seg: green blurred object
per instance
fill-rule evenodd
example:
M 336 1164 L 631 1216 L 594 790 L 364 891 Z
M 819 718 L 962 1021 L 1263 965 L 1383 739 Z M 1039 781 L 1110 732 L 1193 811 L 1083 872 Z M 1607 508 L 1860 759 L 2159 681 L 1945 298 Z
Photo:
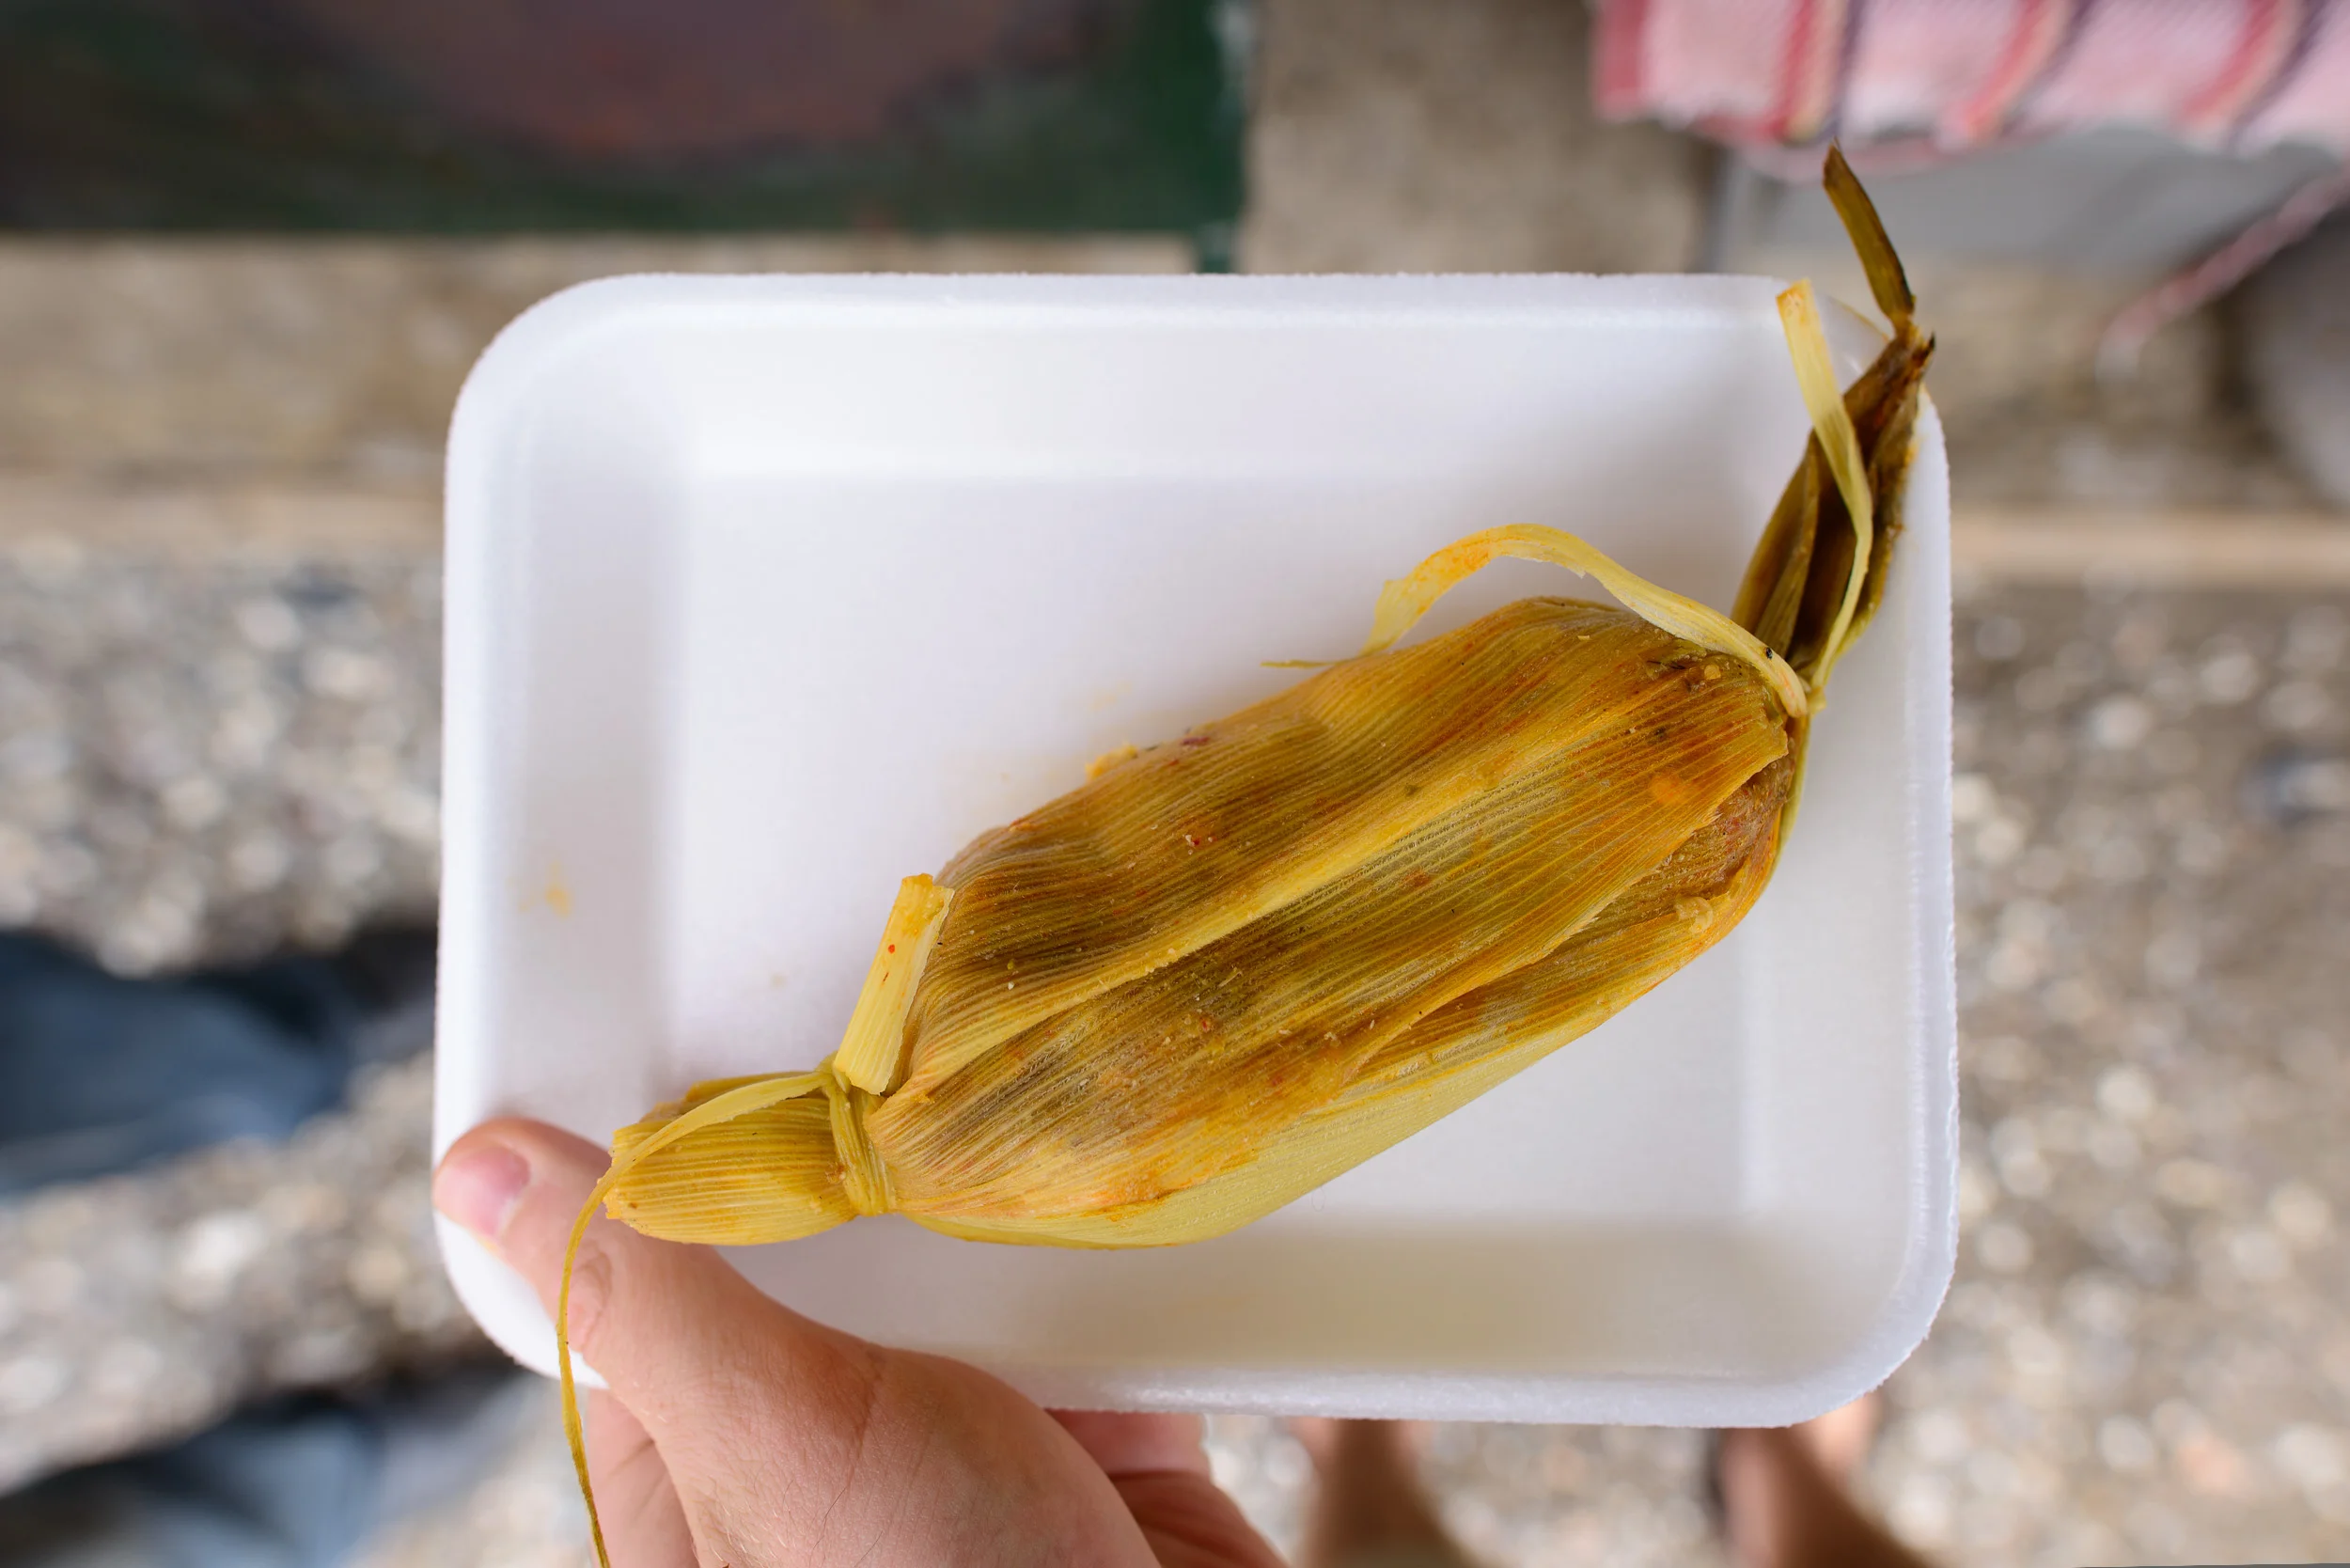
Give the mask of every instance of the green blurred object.
M 575 230 L 823 230 L 1173 233 L 1190 237 L 1209 267 L 1224 261 L 1240 211 L 1249 6 L 1243 0 L 0 0 L 0 227 L 42 230 L 479 232 Z

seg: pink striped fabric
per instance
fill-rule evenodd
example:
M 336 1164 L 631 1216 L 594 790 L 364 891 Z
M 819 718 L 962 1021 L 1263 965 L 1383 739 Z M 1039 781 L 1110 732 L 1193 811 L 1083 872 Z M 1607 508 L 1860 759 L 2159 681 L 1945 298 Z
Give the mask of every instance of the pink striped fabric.
M 1825 137 L 1929 156 L 2059 130 L 2123 123 L 2164 131 L 2204 145 L 2245 149 L 2301 141 L 2350 153 L 2350 0 L 1599 0 L 1594 73 L 1600 111 L 1614 118 L 1653 117 L 1745 148 L 1812 144 Z

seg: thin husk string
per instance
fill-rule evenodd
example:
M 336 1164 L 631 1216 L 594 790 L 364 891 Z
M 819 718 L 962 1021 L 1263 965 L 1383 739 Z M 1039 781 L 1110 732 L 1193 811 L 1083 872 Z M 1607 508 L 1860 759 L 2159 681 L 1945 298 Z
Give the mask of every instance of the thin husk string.
M 593 1496 L 569 1342 L 568 1309 L 577 1256 L 589 1223 L 617 1185 L 651 1155 L 700 1130 L 808 1094 L 822 1092 L 831 1104 L 836 1146 L 850 1152 L 843 1180 L 861 1211 L 886 1200 L 887 1177 L 859 1125 L 865 1101 L 894 1087 L 902 1073 L 900 1042 L 912 996 L 952 902 L 952 893 L 925 873 L 902 878 L 839 1049 L 811 1072 L 760 1078 L 727 1089 L 674 1118 L 617 1158 L 591 1190 L 572 1227 L 563 1259 L 555 1322 L 565 1431 L 590 1524 L 600 1568 L 609 1568 L 609 1558 Z
M 1807 692 L 1786 662 L 1748 631 L 1716 610 L 1646 581 L 1571 532 L 1536 525 L 1514 525 L 1487 529 L 1464 538 L 1424 560 L 1410 574 L 1386 584 L 1375 609 L 1373 629 L 1360 651 L 1364 656 L 1383 651 L 1402 636 L 1450 588 L 1500 557 L 1529 559 L 1591 576 L 1642 619 L 1687 641 L 1751 665 L 1765 678 L 1790 717 L 1800 718 L 1808 712 Z
M 599 1565 L 609 1568 L 610 1561 L 589 1474 L 568 1330 L 569 1305 L 577 1257 L 589 1224 L 612 1189 L 648 1156 L 703 1128 L 798 1097 L 826 1090 L 828 1072 L 821 1071 L 758 1080 L 723 1092 L 672 1120 L 614 1162 L 591 1190 L 572 1229 L 564 1253 L 555 1321 L 564 1430 L 591 1528 L 591 1536 Z

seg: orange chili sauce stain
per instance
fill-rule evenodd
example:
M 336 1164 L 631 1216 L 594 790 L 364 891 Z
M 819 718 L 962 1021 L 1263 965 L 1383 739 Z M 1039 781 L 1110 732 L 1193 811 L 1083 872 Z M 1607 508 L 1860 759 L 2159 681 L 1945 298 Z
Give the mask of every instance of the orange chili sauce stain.
M 573 897 L 567 884 L 560 862 L 551 862 L 541 899 L 547 908 L 559 918 L 568 917 L 572 912 Z

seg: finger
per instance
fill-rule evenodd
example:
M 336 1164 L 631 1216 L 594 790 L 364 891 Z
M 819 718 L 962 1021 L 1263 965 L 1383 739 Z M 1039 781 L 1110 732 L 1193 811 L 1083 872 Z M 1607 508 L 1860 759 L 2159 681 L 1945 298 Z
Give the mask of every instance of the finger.
M 1197 1415 L 1066 1411 L 1048 1411 L 1112 1480 L 1124 1475 L 1179 1472 L 1207 1476 L 1210 1467 L 1202 1443 L 1204 1422 Z
M 711 1249 L 653 1240 L 601 1215 L 588 1227 L 573 1267 L 569 1321 L 572 1346 L 601 1374 L 676 1466 L 681 1446 L 729 1471 L 744 1463 L 739 1443 L 768 1410 L 791 1408 L 812 1447 L 860 1424 L 877 1371 L 872 1348 L 791 1312 L 760 1294 Z M 551 1314 L 556 1310 L 566 1248 L 576 1218 L 607 1162 L 603 1151 L 559 1129 L 510 1118 L 488 1122 L 458 1138 L 434 1176 L 434 1202 L 450 1217 L 478 1236 L 531 1283 Z
M 1204 1422 L 1192 1415 L 1056 1411 L 1050 1413 L 1102 1468 L 1119 1493 L 1164 1568 L 1280 1568 L 1280 1560 L 1231 1499 L 1214 1483 L 1202 1441 Z
M 1162 1568 L 1283 1568 L 1282 1561 L 1230 1498 L 1205 1475 L 1187 1472 L 1164 1472 L 1110 1478 Z
M 586 1426 L 588 1461 L 608 1541 L 617 1560 L 637 1568 L 693 1568 L 697 1560 L 691 1533 L 670 1477 L 644 1426 L 610 1392 L 595 1391 L 587 1399 Z

